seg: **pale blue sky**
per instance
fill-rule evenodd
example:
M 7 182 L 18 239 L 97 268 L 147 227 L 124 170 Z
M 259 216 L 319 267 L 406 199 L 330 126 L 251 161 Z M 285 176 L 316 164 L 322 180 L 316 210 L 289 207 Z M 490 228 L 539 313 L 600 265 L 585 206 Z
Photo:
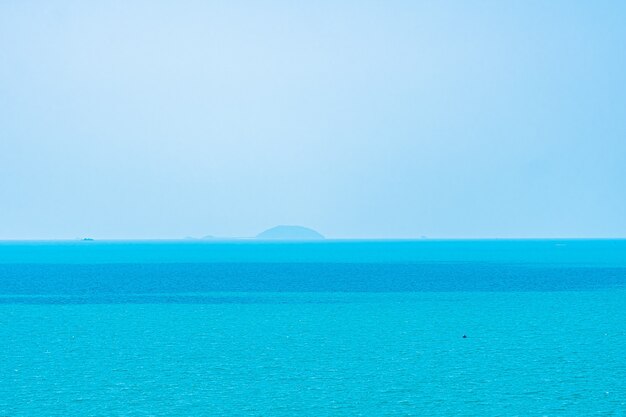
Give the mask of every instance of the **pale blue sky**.
M 172 238 L 208 235 L 249 236 L 275 224 L 302 224 L 331 237 L 377 238 L 440 237 L 626 237 L 626 3 L 622 1 L 219 1 L 46 1 L 4 0 L 0 2 L 0 239 L 31 238 Z

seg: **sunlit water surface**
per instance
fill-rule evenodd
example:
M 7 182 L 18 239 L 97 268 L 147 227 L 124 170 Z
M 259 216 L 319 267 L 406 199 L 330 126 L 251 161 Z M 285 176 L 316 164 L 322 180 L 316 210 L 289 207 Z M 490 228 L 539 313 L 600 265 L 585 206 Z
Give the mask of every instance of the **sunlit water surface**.
M 233 415 L 280 416 L 306 415 L 551 416 L 626 415 L 626 247 L 623 241 L 505 242 L 350 242 L 319 244 L 160 243 L 66 243 L 1 243 L 0 252 L 0 416 L 150 416 Z

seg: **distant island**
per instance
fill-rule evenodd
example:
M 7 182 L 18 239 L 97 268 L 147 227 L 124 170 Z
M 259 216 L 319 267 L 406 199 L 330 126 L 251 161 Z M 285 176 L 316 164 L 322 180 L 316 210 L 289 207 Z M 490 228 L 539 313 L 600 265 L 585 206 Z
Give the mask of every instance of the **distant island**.
M 257 239 L 288 240 L 317 240 L 324 239 L 323 235 L 316 231 L 307 227 L 291 225 L 279 225 L 266 230 L 256 236 Z

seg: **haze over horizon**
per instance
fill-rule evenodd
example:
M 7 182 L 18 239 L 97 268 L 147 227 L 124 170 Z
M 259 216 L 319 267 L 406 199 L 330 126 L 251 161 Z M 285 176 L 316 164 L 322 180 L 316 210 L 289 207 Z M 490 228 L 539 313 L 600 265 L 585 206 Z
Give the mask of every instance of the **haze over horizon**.
M 55 0 L 47 2 L 4 1 L 0 8 L 0 239 L 149 239 L 194 236 L 252 236 L 274 225 L 288 224 L 308 226 L 329 238 L 559 238 L 626 237 L 626 3 L 617 1 L 443 2 L 289 2 L 113 1 L 101 3 Z

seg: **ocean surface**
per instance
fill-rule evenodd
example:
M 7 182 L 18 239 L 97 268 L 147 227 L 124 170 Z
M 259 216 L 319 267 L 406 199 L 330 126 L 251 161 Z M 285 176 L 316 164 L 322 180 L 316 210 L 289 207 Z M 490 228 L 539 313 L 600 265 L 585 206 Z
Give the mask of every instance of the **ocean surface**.
M 626 240 L 423 240 L 415 241 L 330 241 L 299 243 L 244 241 L 81 242 L 0 242 L 0 416 L 568 416 L 626 416 Z

